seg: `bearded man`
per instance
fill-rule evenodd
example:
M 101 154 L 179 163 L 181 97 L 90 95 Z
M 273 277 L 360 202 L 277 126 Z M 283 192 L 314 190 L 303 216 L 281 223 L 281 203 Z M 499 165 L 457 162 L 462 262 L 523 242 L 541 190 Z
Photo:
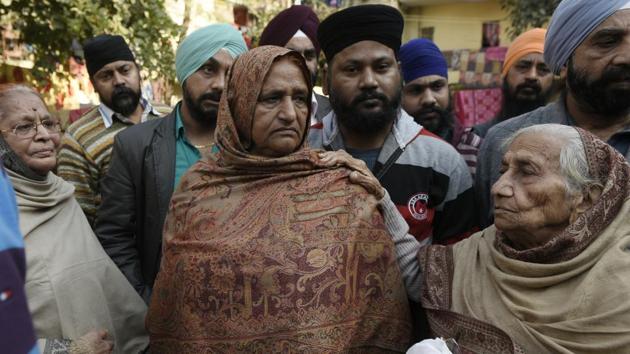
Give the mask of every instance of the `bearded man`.
M 454 148 L 417 123 L 401 108 L 402 80 L 398 59 L 404 20 L 398 10 L 384 5 L 362 5 L 348 8 L 331 15 L 322 22 L 318 31 L 318 39 L 327 60 L 329 70 L 327 76 L 332 112 L 325 116 L 321 124 L 310 127 L 309 143 L 312 147 L 333 150 L 343 149 L 355 158 L 362 160 L 376 176 L 387 191 L 410 227 L 410 233 L 424 243 L 450 243 L 467 236 L 474 225 L 475 210 L 473 198 L 472 181 L 465 162 Z
M 109 166 L 114 137 L 121 131 L 135 124 L 156 118 L 168 113 L 171 108 L 153 104 L 142 98 L 140 70 L 130 49 L 122 36 L 103 34 L 86 41 L 83 47 L 86 65 L 92 85 L 99 96 L 101 103 L 87 112 L 79 119 L 69 126 L 63 138 L 58 158 L 58 168 L 57 173 L 60 177 L 74 185 L 76 198 L 91 225 L 93 225 L 97 209 L 101 200 L 101 191 L 100 180 L 105 174 Z
M 503 82 L 502 93 L 503 98 L 501 111 L 492 119 L 473 128 L 474 133 L 484 138 L 491 127 L 503 121 L 532 111 L 547 104 L 550 98 L 552 91 L 554 75 L 546 64 L 543 57 L 545 36 L 547 31 L 541 28 L 534 28 L 517 37 L 508 49 L 502 71 Z
M 482 218 L 481 222 L 483 226 L 491 225 L 493 218 L 490 188 L 500 176 L 501 158 L 503 154 L 502 141 L 521 128 L 538 124 L 553 123 L 580 127 L 594 134 L 608 143 L 628 159 L 630 158 L 630 0 L 613 0 L 598 2 L 596 7 L 591 0 L 563 0 L 554 12 L 546 35 L 544 58 L 553 73 L 558 74 L 562 68 L 567 68 L 566 91 L 559 100 L 539 109 L 501 123 L 491 128 L 480 148 L 475 187 Z M 529 178 L 536 178 L 536 171 L 531 171 Z
M 148 302 L 155 277 L 159 268 L 161 255 L 162 229 L 171 196 L 183 174 L 204 154 L 212 151 L 219 104 L 223 91 L 227 72 L 236 57 L 248 50 L 240 32 L 227 24 L 214 24 L 190 33 L 177 47 L 175 67 L 177 78 L 182 87 L 183 99 L 168 116 L 162 119 L 143 123 L 124 131 L 115 138 L 111 166 L 102 183 L 103 201 L 98 211 L 95 231 L 104 249 L 143 298 Z
M 448 83 L 448 68 L 446 60 L 438 47 L 432 41 L 419 37 L 408 42 L 400 48 L 400 61 L 404 82 L 402 98 L 402 108 L 413 117 L 415 121 L 426 129 L 453 145 L 465 160 L 473 177 L 475 173 L 477 154 L 482 139 L 472 132 L 472 128 L 465 128 L 459 124 L 452 114 L 449 88 Z

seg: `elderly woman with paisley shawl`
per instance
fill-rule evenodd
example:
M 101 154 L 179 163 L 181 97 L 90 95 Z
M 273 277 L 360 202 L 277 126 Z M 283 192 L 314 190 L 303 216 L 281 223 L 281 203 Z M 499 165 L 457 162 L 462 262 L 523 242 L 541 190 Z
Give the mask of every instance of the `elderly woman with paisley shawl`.
M 216 139 L 220 152 L 204 157 L 186 173 L 173 197 L 164 228 L 163 256 L 147 319 L 152 353 L 256 352 L 289 352 L 314 353 L 368 351 L 373 352 L 403 352 L 409 345 L 411 326 L 408 302 L 397 261 L 393 236 L 406 234 L 406 226 L 386 194 L 380 201 L 362 185 L 363 173 L 340 166 L 329 156 L 305 147 L 310 109 L 311 88 L 308 70 L 300 54 L 279 47 L 262 46 L 238 57 L 229 72 L 218 115 Z
M 425 309 L 433 335 L 456 339 L 463 352 L 490 353 L 630 353 L 630 166 L 616 150 L 580 128 L 554 124 L 542 124 L 521 129 L 506 141 L 500 179 L 492 187 L 495 209 L 494 225 L 453 246 L 428 246 L 420 249 L 418 244 L 401 250 L 401 256 L 417 255 L 419 267 L 400 266 L 406 277 L 420 275 L 421 281 L 408 288 L 410 297 L 420 301 Z

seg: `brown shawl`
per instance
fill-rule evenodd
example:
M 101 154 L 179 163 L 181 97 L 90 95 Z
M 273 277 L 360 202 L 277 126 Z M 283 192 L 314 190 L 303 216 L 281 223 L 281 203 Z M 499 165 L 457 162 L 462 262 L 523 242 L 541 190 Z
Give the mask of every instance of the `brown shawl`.
M 290 55 L 300 58 L 298 54 L 279 47 L 260 47 L 238 57 L 230 71 L 227 86 L 220 103 L 216 140 L 221 150 L 215 157 L 207 156 L 193 166 L 183 178 L 172 200 L 164 231 L 163 260 L 154 288 L 147 321 L 153 353 L 261 352 L 294 352 L 315 353 L 361 351 L 404 351 L 408 344 L 411 329 L 408 305 L 392 242 L 376 206 L 376 200 L 361 188 L 348 182 L 349 170 L 318 168 L 316 153 L 301 146 L 299 151 L 279 159 L 248 154 L 255 106 L 266 75 L 276 58 Z M 303 74 L 308 77 L 308 70 L 302 65 Z
M 524 251 L 516 251 L 493 226 L 452 247 L 433 246 L 422 249 L 419 255 L 421 267 L 425 273 L 422 303 L 426 309 L 432 331 L 437 336 L 456 338 L 465 351 L 489 353 L 511 353 L 523 351 L 527 353 L 630 353 L 630 241 L 630 167 L 614 149 L 590 134 L 578 129 L 584 143 L 590 169 L 604 185 L 603 193 L 593 207 L 581 215 L 560 234 L 541 247 Z

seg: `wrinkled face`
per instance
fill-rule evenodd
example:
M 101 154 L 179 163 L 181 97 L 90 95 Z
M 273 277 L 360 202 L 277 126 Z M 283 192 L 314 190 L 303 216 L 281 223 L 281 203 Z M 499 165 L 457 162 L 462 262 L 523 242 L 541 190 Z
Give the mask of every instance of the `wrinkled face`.
M 59 124 L 58 120 L 50 115 L 43 101 L 34 94 L 24 93 L 13 93 L 8 95 L 0 104 L 2 111 L 2 116 L 0 120 L 0 129 L 6 142 L 19 158 L 31 169 L 41 175 L 45 175 L 56 167 L 56 151 L 60 143 L 60 133 L 51 133 L 42 125 Z M 34 123 L 38 123 L 36 134 L 32 137 L 26 138 L 15 135 L 13 131 L 25 130 Z
M 430 75 L 428 76 L 420 77 L 406 84 L 403 89 L 402 102 L 403 109 L 412 116 L 414 120 L 434 133 L 441 125 L 449 106 L 449 91 L 447 79 L 438 75 Z
M 229 53 L 221 49 L 211 58 L 207 61 L 194 73 L 187 78 L 183 86 L 183 95 L 184 101 L 193 119 L 205 124 L 209 123 L 213 125 L 216 124 L 219 106 L 219 102 L 224 88 L 226 75 L 229 68 L 233 64 L 233 59 Z
M 301 54 L 304 58 L 307 66 L 311 74 L 311 83 L 314 85 L 316 81 L 318 70 L 318 56 L 314 46 L 311 40 L 307 37 L 294 37 L 289 40 L 285 46 L 285 48 L 295 51 Z
M 298 65 L 287 58 L 281 58 L 273 64 L 265 79 L 255 110 L 252 128 L 252 147 L 249 151 L 255 155 L 270 157 L 280 157 L 288 155 L 296 151 L 300 146 L 304 138 L 310 103 L 309 90 L 304 75 Z
M 584 110 L 606 116 L 613 116 L 627 113 L 630 109 L 630 48 L 630 8 L 616 12 L 596 28 L 574 52 L 568 66 L 567 77 L 567 82 L 571 93 Z
M 331 105 L 340 123 L 350 130 L 365 133 L 373 133 L 387 127 L 395 119 L 400 103 L 401 98 L 402 82 L 398 64 L 393 49 L 374 41 L 360 41 L 337 53 L 329 64 L 330 75 L 329 88 Z
M 565 177 L 560 173 L 559 156 L 565 139 L 559 139 L 549 134 L 541 134 L 524 133 L 515 139 L 504 156 L 501 168 L 501 177 L 493 186 L 491 192 L 493 196 L 495 205 L 495 226 L 507 236 L 514 244 L 522 249 L 526 249 L 542 245 L 568 225 L 573 211 L 575 209 L 573 199 L 568 196 Z
M 539 53 L 530 53 L 518 59 L 514 65 L 510 69 L 506 75 L 505 80 L 509 88 L 510 95 L 517 101 L 537 101 L 546 99 L 551 89 L 553 81 L 553 75 L 544 61 L 543 55 Z
M 121 60 L 110 63 L 104 66 L 98 71 L 94 75 L 91 79 L 94 87 L 98 93 L 101 101 L 115 112 L 127 117 L 133 113 L 137 108 L 141 98 L 140 76 L 137 65 L 134 62 Z

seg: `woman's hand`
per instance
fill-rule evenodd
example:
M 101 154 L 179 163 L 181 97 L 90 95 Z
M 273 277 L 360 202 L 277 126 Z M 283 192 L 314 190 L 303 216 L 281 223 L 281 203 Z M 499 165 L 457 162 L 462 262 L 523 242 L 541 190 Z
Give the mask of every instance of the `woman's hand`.
M 94 330 L 87 333 L 78 339 L 74 341 L 70 347 L 69 353 L 94 354 L 107 354 L 112 353 L 113 347 L 113 341 L 106 340 L 107 334 L 108 334 L 106 330 Z
M 352 170 L 349 176 L 350 181 L 363 187 L 378 200 L 382 199 L 384 195 L 384 190 L 377 179 L 368 168 L 364 161 L 356 159 L 343 150 L 336 151 L 327 151 L 319 154 L 321 165 L 326 167 L 339 166 L 344 166 Z

